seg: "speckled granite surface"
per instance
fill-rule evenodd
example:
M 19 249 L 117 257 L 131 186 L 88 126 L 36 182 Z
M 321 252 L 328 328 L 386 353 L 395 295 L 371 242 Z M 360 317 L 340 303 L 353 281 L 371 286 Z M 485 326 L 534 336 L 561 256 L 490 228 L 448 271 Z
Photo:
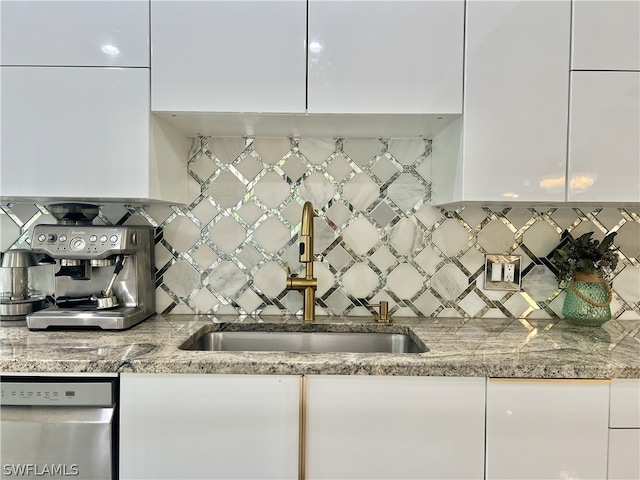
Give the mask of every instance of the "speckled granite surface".
M 416 354 L 359 353 L 211 352 L 182 350 L 178 347 L 202 329 L 249 328 L 298 329 L 303 324 L 299 318 L 218 316 L 158 315 L 127 331 L 117 332 L 85 331 L 28 331 L 23 322 L 3 322 L 0 331 L 0 371 L 5 372 L 43 372 L 50 373 L 73 372 L 102 373 L 117 372 L 170 373 L 279 374 L 351 374 L 384 375 L 473 376 L 536 378 L 640 378 L 640 320 L 610 321 L 600 328 L 577 327 L 564 322 L 499 319 L 426 319 L 396 318 L 391 326 L 378 324 L 367 318 L 319 317 L 315 324 L 301 327 L 334 331 L 391 331 L 410 334 L 429 348 L 429 352 Z

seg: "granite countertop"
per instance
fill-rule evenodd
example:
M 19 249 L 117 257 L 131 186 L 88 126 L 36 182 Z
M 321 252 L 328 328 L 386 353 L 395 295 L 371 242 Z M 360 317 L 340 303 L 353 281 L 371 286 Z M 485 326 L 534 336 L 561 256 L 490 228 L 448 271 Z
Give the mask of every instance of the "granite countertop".
M 161 373 L 274 374 L 354 374 L 377 375 L 467 376 L 530 378 L 640 378 L 640 320 L 611 320 L 600 328 L 576 327 L 564 321 L 495 319 L 455 319 L 395 318 L 392 325 L 378 324 L 366 317 L 318 317 L 315 324 L 301 326 L 301 318 L 180 315 L 157 315 L 127 331 L 29 331 L 23 322 L 3 322 L 0 331 L 0 372 L 84 373 L 117 373 L 122 372 Z M 410 334 L 430 348 L 428 352 L 407 354 L 361 353 L 214 352 L 180 350 L 179 346 L 203 328 L 211 330 L 230 328 L 317 329 L 329 331 L 390 331 Z

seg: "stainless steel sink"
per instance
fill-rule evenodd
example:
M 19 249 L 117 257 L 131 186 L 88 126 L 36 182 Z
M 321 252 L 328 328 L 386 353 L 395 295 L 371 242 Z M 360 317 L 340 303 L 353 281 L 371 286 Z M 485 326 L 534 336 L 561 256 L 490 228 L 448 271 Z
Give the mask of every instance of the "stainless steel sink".
M 213 351 L 264 351 L 287 352 L 339 352 L 362 353 L 422 353 L 428 351 L 427 347 L 416 342 L 410 335 L 402 333 L 378 332 L 349 332 L 255 331 L 210 331 L 199 335 L 195 335 L 179 347 L 184 350 Z

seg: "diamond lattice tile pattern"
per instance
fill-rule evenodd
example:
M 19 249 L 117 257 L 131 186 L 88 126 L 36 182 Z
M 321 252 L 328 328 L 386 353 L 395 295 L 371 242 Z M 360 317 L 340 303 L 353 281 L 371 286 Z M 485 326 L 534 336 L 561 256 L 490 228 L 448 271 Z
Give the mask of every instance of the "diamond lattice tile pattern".
M 464 206 L 451 210 L 429 206 L 431 141 L 423 139 L 203 138 L 194 139 L 187 168 L 193 194 L 187 207 L 110 205 L 102 208 L 96 224 L 148 223 L 156 228 L 157 305 L 159 313 L 298 313 L 303 303 L 299 292 L 285 290 L 285 263 L 298 272 L 304 270 L 297 257 L 302 202 L 311 199 L 318 216 L 315 220 L 318 288 L 317 314 L 366 314 L 363 302 L 389 301 L 392 314 L 461 317 L 560 318 L 564 295 L 548 268 L 546 256 L 566 228 L 575 236 L 591 230 L 599 240 L 609 231 L 618 231 L 619 265 L 613 276 L 613 317 L 640 318 L 640 213 L 628 208 L 542 208 Z M 36 204 L 0 204 L 0 244 L 2 251 L 12 248 L 28 248 L 34 224 L 55 222 L 45 206 Z M 504 292 L 484 289 L 484 254 L 522 254 L 522 292 Z

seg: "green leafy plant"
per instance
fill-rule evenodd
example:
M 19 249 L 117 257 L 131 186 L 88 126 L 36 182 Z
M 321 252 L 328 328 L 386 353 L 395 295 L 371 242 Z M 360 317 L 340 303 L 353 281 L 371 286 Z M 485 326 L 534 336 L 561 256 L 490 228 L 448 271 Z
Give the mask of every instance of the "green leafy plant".
M 576 273 L 592 274 L 597 273 L 607 276 L 616 268 L 618 260 L 616 250 L 613 246 L 613 240 L 617 232 L 612 232 L 605 236 L 602 242 L 591 238 L 594 232 L 588 232 L 575 239 L 568 233 L 565 242 L 561 243 L 552 253 L 549 259 L 551 263 L 556 269 L 556 276 L 559 281 L 571 281 Z

